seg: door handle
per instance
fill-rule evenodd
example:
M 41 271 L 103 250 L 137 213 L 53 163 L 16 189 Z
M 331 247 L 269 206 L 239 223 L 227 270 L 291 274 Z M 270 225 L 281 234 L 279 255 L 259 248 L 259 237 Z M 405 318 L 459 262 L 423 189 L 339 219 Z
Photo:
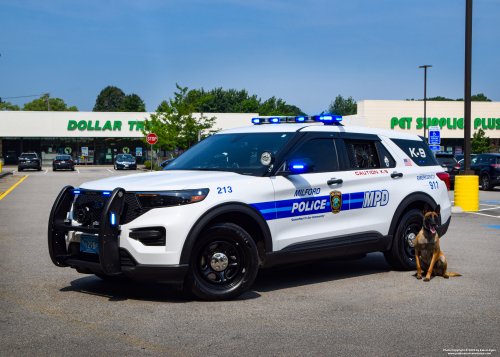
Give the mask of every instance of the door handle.
M 398 173 L 396 172 L 391 174 L 391 178 L 402 177 L 403 177 L 403 173 Z
M 333 178 L 327 181 L 327 185 L 340 184 L 344 183 L 342 179 L 337 179 Z

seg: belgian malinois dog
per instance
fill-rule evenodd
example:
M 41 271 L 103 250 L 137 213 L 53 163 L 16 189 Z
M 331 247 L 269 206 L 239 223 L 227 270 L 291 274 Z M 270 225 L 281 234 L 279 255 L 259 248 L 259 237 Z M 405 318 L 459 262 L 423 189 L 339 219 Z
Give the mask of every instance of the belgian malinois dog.
M 447 262 L 444 254 L 440 251 L 439 238 L 437 232 L 437 228 L 439 220 L 440 208 L 439 204 L 433 212 L 430 206 L 427 203 L 424 207 L 424 213 L 423 226 L 416 238 L 415 243 L 415 252 L 417 273 L 416 274 L 417 279 L 422 279 L 422 271 L 426 272 L 426 276 L 423 281 L 429 281 L 431 275 L 447 278 L 451 276 L 460 276 L 462 275 L 450 272 L 447 272 Z

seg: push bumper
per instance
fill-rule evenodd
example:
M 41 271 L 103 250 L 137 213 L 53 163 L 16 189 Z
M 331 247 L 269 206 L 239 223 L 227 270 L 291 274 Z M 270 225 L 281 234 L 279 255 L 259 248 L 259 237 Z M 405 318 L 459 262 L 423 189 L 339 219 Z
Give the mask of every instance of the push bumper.
M 127 166 L 124 164 L 116 164 L 118 170 L 119 169 L 136 169 L 136 164 L 128 164 L 128 166 Z
M 119 247 L 120 219 L 123 209 L 125 194 L 125 190 L 117 187 L 109 196 L 103 209 L 98 228 L 73 226 L 66 218 L 75 196 L 72 186 L 66 186 L 59 194 L 52 208 L 48 225 L 48 246 L 51 259 L 56 266 L 63 267 L 71 267 L 82 273 L 103 273 L 109 275 L 121 275 L 140 280 L 151 280 L 176 284 L 182 283 L 187 272 L 189 265 L 158 265 L 140 264 L 124 249 Z M 93 261 L 81 259 L 81 254 L 71 254 L 68 250 L 66 244 L 66 235 L 71 231 L 98 235 L 98 253 Z

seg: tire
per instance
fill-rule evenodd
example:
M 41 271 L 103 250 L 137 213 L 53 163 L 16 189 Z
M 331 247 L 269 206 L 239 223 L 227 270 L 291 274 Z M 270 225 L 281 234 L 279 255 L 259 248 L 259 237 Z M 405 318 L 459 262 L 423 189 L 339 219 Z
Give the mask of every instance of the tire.
M 256 245 L 248 233 L 240 227 L 230 222 L 211 227 L 202 233 L 193 246 L 188 273 L 185 279 L 185 289 L 202 300 L 211 301 L 231 300 L 238 297 L 250 288 L 257 275 L 259 262 Z M 222 260 L 216 263 L 212 260 L 217 253 Z M 221 269 L 216 271 L 217 267 Z
M 403 216 L 396 229 L 394 236 L 391 250 L 384 252 L 384 256 L 388 264 L 395 270 L 416 270 L 416 265 L 414 243 L 416 236 L 421 229 L 423 224 L 423 212 L 417 209 L 412 209 Z M 413 237 L 413 247 L 411 246 Z
M 18 171 L 21 172 L 23 171 L 23 168 L 19 168 L 18 166 Z
M 54 171 L 58 171 L 57 170 L 54 166 L 52 170 Z
M 70 169 L 73 171 L 75 171 L 75 168 L 73 167 Z
M 481 190 L 487 191 L 492 189 L 493 187 L 491 183 L 491 180 L 488 174 L 483 174 L 480 181 L 481 183 Z
M 115 163 L 114 168 L 114 170 L 117 170 L 117 165 Z
M 41 171 L 42 168 L 40 166 L 37 170 L 37 171 Z

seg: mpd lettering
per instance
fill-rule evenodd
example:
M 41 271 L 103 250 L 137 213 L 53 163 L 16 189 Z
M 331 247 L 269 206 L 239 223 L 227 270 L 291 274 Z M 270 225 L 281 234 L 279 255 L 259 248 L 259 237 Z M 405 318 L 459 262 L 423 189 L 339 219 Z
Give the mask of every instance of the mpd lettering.
M 363 208 L 376 207 L 377 205 L 382 206 L 386 206 L 389 201 L 389 192 L 386 190 L 376 190 L 374 191 L 367 191 L 364 193 Z

